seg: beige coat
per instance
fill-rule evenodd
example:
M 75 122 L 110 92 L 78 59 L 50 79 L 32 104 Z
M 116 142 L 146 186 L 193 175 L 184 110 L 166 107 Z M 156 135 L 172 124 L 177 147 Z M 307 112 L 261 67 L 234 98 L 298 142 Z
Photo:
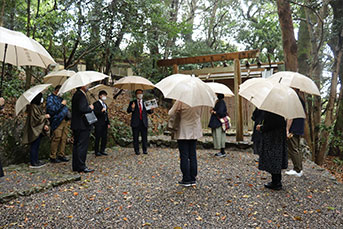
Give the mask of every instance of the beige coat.
M 202 129 L 201 120 L 202 108 L 200 107 L 193 107 L 193 108 L 179 101 L 176 101 L 172 108 L 170 109 L 169 114 L 170 116 L 174 115 L 178 112 L 180 112 L 180 123 L 178 129 L 175 134 L 175 139 L 182 140 L 191 140 L 198 139 L 202 137 Z

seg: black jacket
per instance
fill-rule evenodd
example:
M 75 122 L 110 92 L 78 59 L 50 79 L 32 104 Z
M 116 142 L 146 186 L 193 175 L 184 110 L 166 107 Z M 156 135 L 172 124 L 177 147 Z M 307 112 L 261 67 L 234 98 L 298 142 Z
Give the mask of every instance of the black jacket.
M 216 128 L 221 127 L 222 123 L 220 122 L 219 118 L 222 118 L 226 116 L 227 114 L 227 110 L 225 102 L 223 99 L 221 99 L 217 101 L 213 110 L 216 111 L 216 114 L 211 114 L 210 121 L 208 127 L 211 128 L 215 129 Z
M 93 110 L 89 107 L 89 104 L 86 95 L 79 89 L 78 89 L 73 96 L 72 101 L 72 110 L 71 129 L 74 130 L 86 130 L 90 129 L 90 124 L 89 126 L 85 119 L 84 114 L 89 113 Z
M 131 127 L 135 127 L 134 128 L 139 126 L 139 116 L 140 118 L 139 110 L 139 106 L 137 102 L 137 100 L 134 100 L 130 102 L 128 107 L 127 110 L 128 113 L 132 113 L 131 120 Z M 147 129 L 148 125 L 148 119 L 147 114 L 151 114 L 154 112 L 150 110 L 148 112 L 144 104 L 144 99 L 143 101 L 142 118 L 144 125 Z M 132 108 L 132 103 L 135 103 L 135 108 L 133 111 Z
M 97 101 L 93 103 L 94 108 L 94 112 L 98 120 L 95 124 L 96 126 L 99 125 L 109 125 L 108 112 L 108 107 L 106 103 L 105 103 L 107 107 L 107 111 L 106 112 L 102 112 L 103 107 L 100 101 Z

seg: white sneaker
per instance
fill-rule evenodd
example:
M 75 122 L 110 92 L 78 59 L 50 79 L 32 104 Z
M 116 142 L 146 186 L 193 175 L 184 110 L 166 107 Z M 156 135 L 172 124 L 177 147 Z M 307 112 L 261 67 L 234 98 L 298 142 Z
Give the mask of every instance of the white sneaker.
M 296 171 L 292 169 L 293 170 L 286 171 L 285 174 L 290 175 L 295 175 L 298 173 Z
M 295 176 L 299 177 L 303 176 L 303 171 L 299 171 L 301 172 L 294 174 Z

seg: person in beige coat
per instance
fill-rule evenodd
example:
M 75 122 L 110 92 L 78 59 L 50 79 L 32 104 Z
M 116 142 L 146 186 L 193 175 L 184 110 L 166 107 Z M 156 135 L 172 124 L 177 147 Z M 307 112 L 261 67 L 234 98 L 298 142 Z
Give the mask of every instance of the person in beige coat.
M 196 185 L 197 168 L 196 145 L 197 141 L 202 135 L 201 117 L 202 111 L 202 107 L 191 107 L 179 101 L 176 101 L 171 109 L 170 108 L 169 115 L 172 116 L 180 116 L 176 119 L 180 121 L 176 125 L 175 139 L 177 139 L 180 156 L 180 166 L 183 176 L 183 177 L 179 184 L 185 186 L 189 186 Z

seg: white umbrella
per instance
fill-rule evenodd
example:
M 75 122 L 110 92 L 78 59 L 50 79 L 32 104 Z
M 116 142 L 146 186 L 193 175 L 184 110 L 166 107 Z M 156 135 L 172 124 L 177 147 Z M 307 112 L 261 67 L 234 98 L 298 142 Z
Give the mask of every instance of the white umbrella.
M 114 88 L 103 84 L 99 84 L 93 87 L 88 90 L 89 94 L 90 94 L 91 100 L 92 103 L 98 100 L 98 93 L 102 90 L 106 91 L 107 93 L 107 100 L 110 102 L 107 102 L 108 104 L 112 102 L 114 95 Z
M 156 84 L 156 88 L 158 88 L 163 94 L 165 98 L 174 99 L 182 102 L 192 107 L 201 106 L 207 106 L 214 107 L 217 98 L 215 94 L 212 89 L 208 85 L 198 78 L 194 76 L 187 75 L 181 74 L 175 74 L 165 78 Z
M 17 116 L 21 111 L 22 111 L 26 109 L 26 105 L 27 105 L 40 93 L 52 85 L 50 84 L 39 84 L 41 85 L 37 85 L 29 89 L 22 94 L 16 102 L 15 111 Z
M 18 66 L 36 66 L 46 68 L 51 64 L 56 63 L 51 56 L 42 45 L 41 45 L 36 41 L 28 37 L 22 33 L 10 30 L 0 26 L 0 59 L 3 63 L 0 89 L 2 89 L 2 85 L 4 73 L 4 64 L 7 63 Z
M 68 79 L 64 82 L 59 92 L 59 96 L 60 95 L 69 91 L 73 89 L 87 85 L 93 82 L 100 81 L 104 79 L 110 77 L 106 75 L 95 71 L 80 71 L 73 75 Z
M 113 86 L 120 89 L 124 89 L 133 90 L 133 91 L 138 89 L 145 90 L 153 89 L 155 86 L 152 82 L 147 79 L 143 77 L 137 76 L 129 76 L 122 78 L 115 82 Z
M 300 100 L 298 96 L 295 91 L 291 88 L 282 84 L 275 84 L 265 79 L 259 81 L 243 89 L 244 90 L 240 89 L 239 94 L 255 105 L 259 109 L 268 111 L 282 116 L 288 119 L 301 118 L 305 118 L 305 114 L 304 109 Z
M 211 87 L 211 88 L 215 93 L 222 94 L 226 97 L 230 97 L 234 96 L 234 94 L 230 89 L 230 88 L 225 85 L 221 83 L 211 82 L 206 83 L 207 85 Z
M 296 72 L 286 71 L 282 71 L 277 73 L 276 73 L 271 76 L 267 79 L 275 83 L 280 83 L 290 87 L 296 88 L 306 93 L 320 96 L 320 92 L 317 86 L 314 82 L 313 80 L 306 76 Z
M 249 79 L 245 81 L 241 84 L 239 85 L 239 89 L 242 90 L 243 90 L 248 87 L 258 82 L 263 81 L 266 79 L 264 78 L 252 78 L 250 79 Z
M 52 84 L 53 87 L 56 87 L 57 85 L 61 85 L 70 77 L 75 74 L 75 71 L 67 70 L 61 70 L 59 71 L 55 71 L 51 72 L 43 78 L 44 83 L 48 83 Z

